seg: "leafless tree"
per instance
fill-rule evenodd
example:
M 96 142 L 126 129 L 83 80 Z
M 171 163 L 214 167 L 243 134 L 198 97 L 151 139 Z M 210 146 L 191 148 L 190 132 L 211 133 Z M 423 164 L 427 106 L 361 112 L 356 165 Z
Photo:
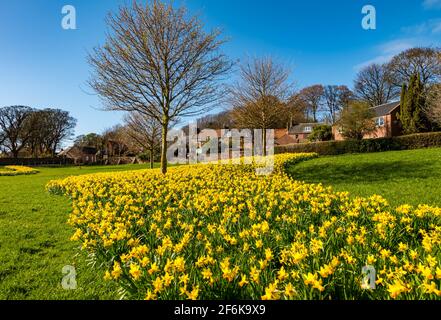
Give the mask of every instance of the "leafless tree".
M 359 99 L 368 103 L 371 107 L 387 103 L 396 98 L 399 97 L 400 89 L 394 85 L 390 71 L 386 64 L 372 64 L 359 71 L 354 82 L 354 88 L 355 94 Z
M 347 87 L 343 85 L 339 86 L 335 85 L 329 85 L 324 87 L 324 92 L 325 108 L 327 113 L 327 117 L 329 118 L 331 124 L 334 124 L 338 119 L 339 114 L 342 109 L 347 106 L 353 95 L 351 91 Z
M 51 109 L 47 108 L 42 110 L 34 110 L 31 114 L 28 123 L 30 127 L 28 129 L 31 135 L 28 141 L 28 144 L 34 156 L 45 155 L 55 156 L 56 152 L 59 148 L 62 142 L 72 137 L 77 120 L 70 116 L 69 112 L 58 109 Z
M 170 122 L 179 117 L 194 116 L 208 111 L 222 94 L 220 79 L 230 70 L 232 65 L 225 56 L 218 51 L 225 41 L 220 38 L 220 30 L 215 30 L 207 33 L 198 17 L 189 17 L 184 7 L 176 8 L 172 5 L 155 0 L 150 4 L 142 5 L 134 1 L 132 7 L 121 7 L 117 15 L 110 14 L 107 20 L 110 30 L 105 45 L 97 48 L 89 55 L 89 62 L 94 72 L 89 84 L 102 98 L 106 109 L 140 113 L 153 118 L 161 124 L 161 169 L 164 174 L 167 170 L 167 135 Z
M 312 116 L 312 121 L 317 123 L 318 119 L 318 115 L 321 110 L 323 106 L 324 92 L 324 87 L 318 84 L 317 85 L 313 85 L 302 89 L 299 93 L 300 99 L 302 99 L 306 105 L 307 115 L 308 118 Z
M 290 72 L 284 66 L 273 61 L 271 57 L 257 58 L 248 61 L 241 65 L 240 70 L 240 80 L 236 85 L 232 86 L 230 91 L 232 108 L 231 114 L 234 121 L 238 126 L 253 129 L 262 129 L 263 149 L 265 153 L 266 147 L 266 130 L 274 127 L 281 120 L 283 115 L 287 113 L 286 102 L 291 92 L 291 85 L 288 80 Z
M 441 49 L 437 48 L 428 48 L 418 47 L 409 49 L 395 56 L 388 65 L 392 82 L 399 90 L 403 84 L 408 84 L 411 76 L 418 73 L 420 74 L 420 78 L 424 87 L 426 88 L 430 85 L 439 82 L 441 79 Z
M 286 104 L 279 100 L 277 97 L 269 96 L 257 101 L 243 104 L 232 109 L 232 115 L 239 128 L 248 128 L 271 129 L 280 128 L 281 124 L 285 125 L 285 119 L 283 115 L 287 115 L 287 109 Z
M 160 148 L 161 136 L 161 124 L 154 118 L 150 117 L 138 112 L 133 112 L 127 114 L 124 119 L 125 125 L 125 132 L 139 147 L 145 151 L 149 152 L 150 162 L 150 167 L 153 168 L 154 160 L 156 152 Z
M 20 151 L 25 147 L 28 140 L 30 139 L 32 131 L 30 129 L 29 122 L 30 116 L 33 112 L 32 108 L 24 106 L 12 106 L 8 107 L 0 108 L 0 139 L 5 149 L 9 150 L 13 157 L 17 158 Z
M 294 125 L 304 122 L 308 120 L 308 107 L 306 103 L 301 97 L 298 93 L 294 93 L 289 99 L 287 103 L 287 111 L 288 109 L 287 118 L 287 128 L 289 129 Z
M 198 126 L 198 128 L 203 129 L 217 129 L 232 128 L 234 124 L 233 125 L 233 121 L 232 116 L 230 111 L 223 111 L 221 112 L 213 115 L 209 115 L 199 118 L 197 122 Z
M 122 124 L 118 124 L 104 130 L 100 136 L 102 140 L 102 148 L 100 151 L 104 154 L 110 157 L 118 157 L 125 156 L 132 153 L 136 153 L 136 150 L 134 150 L 132 141 L 130 137 L 126 133 L 126 129 Z

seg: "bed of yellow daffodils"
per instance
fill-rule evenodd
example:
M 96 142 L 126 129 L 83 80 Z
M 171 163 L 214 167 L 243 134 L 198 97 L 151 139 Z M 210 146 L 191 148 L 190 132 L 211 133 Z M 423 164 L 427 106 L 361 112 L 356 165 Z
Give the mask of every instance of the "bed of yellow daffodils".
M 117 281 L 123 289 L 126 298 L 139 299 L 441 299 L 441 209 L 422 205 L 417 208 L 406 205 L 393 209 L 383 197 L 355 198 L 320 185 L 307 184 L 293 180 L 283 173 L 284 165 L 315 157 L 315 154 L 286 154 L 275 156 L 275 172 L 268 176 L 255 174 L 255 165 L 196 165 L 171 168 L 165 176 L 156 170 L 88 175 L 51 182 L 47 187 L 53 193 L 69 195 L 74 203 L 69 221 L 77 230 L 71 239 L 81 242 L 83 248 L 104 266 L 103 277 L 111 281 Z M 367 266 L 376 271 L 372 283 L 361 270 Z
M 34 174 L 40 172 L 37 170 L 29 167 L 23 166 L 14 166 L 10 165 L 12 166 L 5 166 L 4 169 L 1 169 L 0 167 L 0 176 L 8 176 L 25 175 Z

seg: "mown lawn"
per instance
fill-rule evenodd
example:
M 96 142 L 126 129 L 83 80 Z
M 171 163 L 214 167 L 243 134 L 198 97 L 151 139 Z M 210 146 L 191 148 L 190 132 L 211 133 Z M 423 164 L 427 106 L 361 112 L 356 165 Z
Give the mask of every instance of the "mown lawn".
M 426 204 L 441 206 L 441 148 L 425 149 L 365 154 L 319 157 L 320 158 L 304 162 L 289 168 L 288 173 L 295 179 L 311 183 L 320 183 L 333 186 L 336 191 L 349 191 L 352 195 L 361 196 L 369 196 L 375 194 L 382 195 L 394 206 L 406 203 L 411 205 Z
M 126 166 L 47 168 L 39 168 L 40 173 L 28 176 L 0 177 L 0 299 L 118 299 L 117 288 L 101 279 L 100 273 L 89 266 L 85 255 L 79 253 L 78 244 L 69 240 L 73 232 L 71 227 L 66 223 L 71 206 L 68 198 L 49 195 L 45 190 L 45 186 L 48 181 L 74 175 L 86 174 L 107 171 L 118 171 L 148 168 L 148 165 L 126 165 Z M 73 265 L 76 269 L 78 286 L 76 290 L 64 290 L 60 284 L 63 277 L 62 268 L 66 265 Z

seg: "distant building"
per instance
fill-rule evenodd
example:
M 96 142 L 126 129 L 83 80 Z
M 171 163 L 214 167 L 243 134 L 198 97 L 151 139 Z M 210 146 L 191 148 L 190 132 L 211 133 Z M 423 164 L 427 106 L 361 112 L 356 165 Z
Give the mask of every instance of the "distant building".
M 281 129 L 274 129 L 274 145 L 279 146 L 300 143 L 305 142 L 315 127 L 323 123 L 303 123 L 295 126 L 290 129 L 289 130 L 285 128 Z M 198 142 L 197 147 L 199 151 L 204 144 L 208 142 L 212 138 L 211 133 L 219 138 L 219 151 L 220 149 L 220 139 L 225 138 L 231 137 L 231 133 L 229 129 L 213 129 L 209 131 L 198 130 Z
M 366 134 L 363 138 L 365 139 L 378 138 L 392 137 L 401 135 L 402 131 L 401 122 L 398 120 L 397 115 L 400 109 L 400 101 L 389 103 L 370 108 L 375 115 L 373 119 L 376 124 L 376 130 L 370 134 Z M 332 129 L 335 140 L 340 141 L 346 138 L 342 136 L 340 127 L 336 124 Z
M 313 131 L 314 128 L 318 126 L 323 125 L 323 123 L 301 123 L 297 125 L 292 127 L 289 131 L 289 135 L 294 141 L 294 143 L 302 143 L 307 142 L 309 136 Z
M 294 139 L 289 135 L 289 133 L 288 129 L 275 129 L 274 132 L 274 144 L 277 145 L 285 145 L 292 144 L 296 143 Z
M 92 164 L 97 162 L 97 155 L 98 151 L 96 148 L 92 147 L 85 147 L 73 146 L 64 150 L 59 153 L 59 156 L 74 160 L 74 164 Z

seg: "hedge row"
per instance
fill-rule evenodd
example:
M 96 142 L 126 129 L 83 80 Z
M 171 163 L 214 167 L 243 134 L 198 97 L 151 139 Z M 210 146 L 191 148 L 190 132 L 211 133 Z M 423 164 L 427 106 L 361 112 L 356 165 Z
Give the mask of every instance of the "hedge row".
M 434 147 L 441 147 L 441 132 L 432 132 L 428 133 L 424 133 L 388 138 L 367 139 L 358 141 L 359 140 L 331 141 L 288 145 L 284 146 L 275 146 L 275 154 L 284 153 L 295 153 L 299 152 L 306 153 L 314 152 L 320 155 L 336 155 L 348 153 L 360 153 L 377 152 L 397 150 L 404 150 Z

